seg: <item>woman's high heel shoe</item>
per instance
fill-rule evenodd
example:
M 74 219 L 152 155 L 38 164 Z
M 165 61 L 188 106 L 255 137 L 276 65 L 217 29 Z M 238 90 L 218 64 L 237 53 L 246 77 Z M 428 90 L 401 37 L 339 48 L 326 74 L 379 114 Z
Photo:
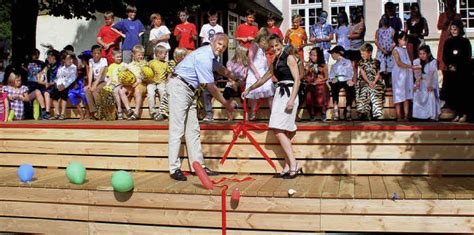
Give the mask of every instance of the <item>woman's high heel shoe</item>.
M 285 173 L 285 171 L 279 172 L 281 173 L 277 173 L 272 177 L 275 178 L 284 178 L 288 175 L 290 174 L 290 170 L 286 171 Z
M 291 170 L 288 172 L 290 173 L 282 177 L 285 179 L 293 179 L 297 177 L 297 176 L 301 174 L 302 175 L 304 174 L 302 168 L 299 167 L 297 163 L 296 169 L 295 171 Z

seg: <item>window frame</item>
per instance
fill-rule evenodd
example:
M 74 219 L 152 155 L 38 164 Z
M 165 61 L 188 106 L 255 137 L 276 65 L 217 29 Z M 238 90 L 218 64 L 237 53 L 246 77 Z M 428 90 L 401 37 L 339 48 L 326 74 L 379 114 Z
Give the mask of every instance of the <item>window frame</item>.
M 469 2 L 470 1 L 466 0 L 466 5 L 467 3 L 468 7 L 462 9 L 466 9 L 466 12 L 467 14 L 465 18 L 461 13 L 461 6 L 460 1 L 462 0 L 457 0 L 456 3 L 456 12 L 461 15 L 461 19 L 464 23 L 464 19 L 466 20 L 466 24 L 465 29 L 466 32 L 474 32 L 474 24 L 470 27 L 468 27 L 469 23 L 469 19 L 474 20 L 474 16 L 470 17 L 469 16 L 469 9 L 473 9 L 471 10 L 474 11 L 474 6 L 469 6 Z
M 341 8 L 339 7 L 344 7 L 344 9 L 348 16 L 349 24 L 350 22 L 350 9 L 351 7 L 355 7 L 362 6 L 364 14 L 364 19 L 365 17 L 365 7 L 364 0 L 348 0 L 351 2 L 333 2 L 333 0 L 330 0 L 329 3 L 329 7 L 328 18 L 331 25 L 335 28 L 337 27 L 337 22 L 334 26 L 332 23 L 332 8 L 334 7 Z
M 382 10 L 381 15 L 385 14 L 384 13 L 384 7 L 385 3 L 390 2 L 392 2 L 398 5 L 398 16 L 402 21 L 402 29 L 404 29 L 404 24 L 406 20 L 404 17 L 404 13 L 405 13 L 403 6 L 404 8 L 404 3 L 417 3 L 421 6 L 420 0 L 384 0 L 380 2 L 382 3 L 381 10 Z M 399 10 L 402 9 L 402 11 Z M 439 9 L 439 6 L 438 7 Z
M 290 27 L 291 29 L 292 22 L 293 10 L 304 10 L 305 15 L 302 15 L 302 16 L 304 20 L 304 28 L 306 33 L 310 32 L 310 26 L 311 28 L 309 13 L 310 9 L 314 9 L 316 11 L 315 14 L 316 14 L 314 17 L 316 21 L 317 17 L 317 14 L 318 10 L 321 11 L 323 10 L 323 0 L 314 0 L 315 2 L 310 4 L 309 0 L 304 0 L 304 3 L 298 4 L 292 4 L 290 0 L 289 15 L 289 19 L 288 19 Z

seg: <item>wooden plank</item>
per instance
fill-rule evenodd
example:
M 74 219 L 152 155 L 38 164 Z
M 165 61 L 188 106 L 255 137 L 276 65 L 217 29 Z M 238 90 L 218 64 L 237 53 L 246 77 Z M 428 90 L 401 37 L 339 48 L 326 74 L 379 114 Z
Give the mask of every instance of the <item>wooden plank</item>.
M 427 182 L 438 194 L 439 199 L 456 199 L 455 192 L 448 186 L 443 178 L 435 177 L 431 177 L 426 179 Z
M 354 192 L 355 188 L 355 177 L 351 176 L 342 176 L 341 179 L 338 198 L 354 198 L 355 194 Z
M 384 199 L 388 197 L 389 197 L 388 193 L 385 187 L 385 185 L 381 176 L 369 176 L 369 181 L 371 194 L 371 198 L 374 199 Z
M 473 155 L 474 157 L 474 148 L 470 145 L 445 145 L 441 144 L 431 145 L 408 145 L 404 144 L 400 145 L 396 144 L 382 145 L 374 145 L 363 144 L 359 145 L 351 145 L 352 158 L 357 159 L 377 159 L 375 160 L 388 159 L 400 160 L 404 159 L 409 160 L 416 159 L 445 160 L 470 160 Z
M 40 202 L 65 203 L 69 203 L 82 204 L 88 203 L 89 197 L 88 192 L 84 190 L 67 190 L 61 189 L 39 188 L 30 188 L 8 187 L 1 187 L 0 192 L 0 200 L 7 201 L 17 201 Z
M 401 188 L 402 188 L 406 199 L 419 199 L 421 198 L 421 194 L 414 183 L 413 182 L 413 178 L 416 178 L 414 177 L 396 177 Z
M 355 178 L 355 188 L 354 190 L 355 198 L 362 199 L 371 198 L 370 186 L 369 181 L 369 177 L 367 176 L 359 176 Z
M 396 192 L 398 199 L 405 199 L 405 195 L 403 190 L 400 186 L 398 182 L 397 178 L 396 178 L 392 176 L 383 176 L 383 181 L 387 191 L 387 198 L 394 198 Z
M 221 228 L 221 212 L 177 210 L 143 209 L 133 208 L 106 207 L 97 206 L 90 208 L 89 220 L 104 222 L 131 223 L 181 226 Z M 290 231 L 319 231 L 320 227 L 320 215 L 296 214 L 283 214 L 263 213 L 227 212 L 227 224 L 228 228 L 248 229 L 266 229 Z M 178 221 L 176 218 L 180 218 Z
M 323 185 L 322 196 L 324 198 L 334 198 L 338 197 L 341 180 L 341 176 L 328 176 L 327 180 L 325 182 L 324 187 Z
M 473 175 L 474 171 L 474 161 L 407 161 L 409 160 L 401 161 L 383 160 L 361 161 L 355 160 L 351 161 L 352 169 L 352 174 L 375 175 Z
M 165 234 L 190 234 L 217 235 L 222 234 L 222 229 L 207 229 L 199 228 L 177 227 L 158 226 L 138 225 L 115 224 L 101 223 L 89 223 L 89 234 L 113 235 L 120 234 L 140 234 L 144 235 Z M 259 235 L 288 234 L 284 231 L 269 231 L 247 230 L 240 230 L 232 229 L 227 231 L 228 234 L 239 235 L 251 235 L 255 234 Z M 315 233 L 298 232 L 298 234 L 310 234 L 315 235 Z
M 106 128 L 98 130 L 71 129 L 31 128 L 13 128 L 15 129 L 6 128 L 2 130 L 2 139 L 19 140 L 45 140 L 70 141 L 74 142 L 86 140 L 91 142 L 96 141 L 119 142 L 138 142 L 138 134 L 139 130 L 134 130 L 106 129 Z
M 470 216 L 474 215 L 474 206 L 470 200 L 401 200 L 379 199 L 357 199 L 353 200 L 343 199 L 321 199 L 321 214 L 340 214 L 344 215 L 348 214 L 355 215 L 380 215 L 382 218 L 382 215 L 436 215 L 445 216 L 449 215 L 454 216 L 458 216 L 462 215 L 466 216 Z
M 90 204 L 102 206 L 127 207 L 162 209 L 172 209 L 217 211 L 221 211 L 221 196 L 180 194 L 170 194 L 162 193 L 156 194 L 135 192 L 129 200 L 123 201 L 117 201 L 113 193 L 102 191 L 89 191 Z M 246 197 L 242 196 L 240 202 L 236 208 L 232 208 L 229 199 L 227 202 L 228 209 L 237 212 L 241 211 L 250 212 L 272 212 L 287 213 L 291 210 L 291 213 L 319 213 L 319 200 L 302 198 L 293 198 L 289 200 L 285 198 L 259 197 Z
M 3 232 L 27 233 L 31 233 L 52 234 L 80 234 L 80 235 L 89 233 L 88 224 L 85 222 L 68 221 L 60 220 L 38 219 L 27 218 L 7 217 L 0 217 L 0 227 Z
M 243 196 L 258 196 L 258 190 L 268 182 L 274 176 L 270 175 L 267 175 L 260 177 L 250 183 L 246 188 L 242 189 L 241 194 Z
M 41 218 L 63 219 L 76 220 L 87 220 L 89 215 L 89 206 L 59 204 L 43 203 L 22 202 L 4 201 L 0 201 L 0 215 L 3 216 L 18 217 Z
M 472 217 L 462 216 L 457 217 L 437 216 L 390 216 L 368 215 L 321 215 L 321 230 L 326 231 L 352 231 L 381 232 L 409 232 L 424 233 L 428 232 L 441 233 L 470 233 L 474 232 L 472 225 L 474 222 Z
M 279 187 L 285 180 L 286 179 L 279 178 L 275 178 L 271 177 L 262 187 L 260 187 L 257 193 L 257 196 L 264 197 L 269 197 L 273 196 L 275 189 Z M 286 181 L 288 181 L 287 179 Z
M 418 190 L 421 194 L 421 198 L 424 199 L 438 199 L 438 194 L 430 185 L 427 181 L 427 178 L 425 177 L 413 177 L 412 180 L 413 184 L 417 187 Z
M 440 131 L 436 130 L 433 131 L 427 130 L 421 131 L 375 131 L 371 132 L 363 131 L 352 131 L 352 143 L 357 144 L 470 144 L 474 144 L 474 131 L 458 131 L 444 130 Z

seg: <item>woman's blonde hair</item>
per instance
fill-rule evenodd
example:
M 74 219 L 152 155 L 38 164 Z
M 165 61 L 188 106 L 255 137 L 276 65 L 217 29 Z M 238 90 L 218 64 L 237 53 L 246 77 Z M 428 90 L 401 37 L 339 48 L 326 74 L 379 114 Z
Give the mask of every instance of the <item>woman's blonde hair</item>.
M 235 50 L 234 56 L 232 57 L 232 61 L 243 65 L 246 66 L 248 66 L 248 50 L 247 48 L 242 46 L 238 46 Z

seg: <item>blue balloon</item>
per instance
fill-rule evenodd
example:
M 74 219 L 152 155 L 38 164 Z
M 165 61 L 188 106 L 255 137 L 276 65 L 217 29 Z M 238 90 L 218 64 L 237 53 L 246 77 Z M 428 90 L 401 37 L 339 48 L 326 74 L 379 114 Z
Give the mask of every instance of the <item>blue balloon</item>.
M 32 165 L 28 164 L 22 164 L 18 169 L 18 173 L 17 173 L 19 178 L 22 182 L 27 183 L 33 178 L 34 174 L 34 170 Z

